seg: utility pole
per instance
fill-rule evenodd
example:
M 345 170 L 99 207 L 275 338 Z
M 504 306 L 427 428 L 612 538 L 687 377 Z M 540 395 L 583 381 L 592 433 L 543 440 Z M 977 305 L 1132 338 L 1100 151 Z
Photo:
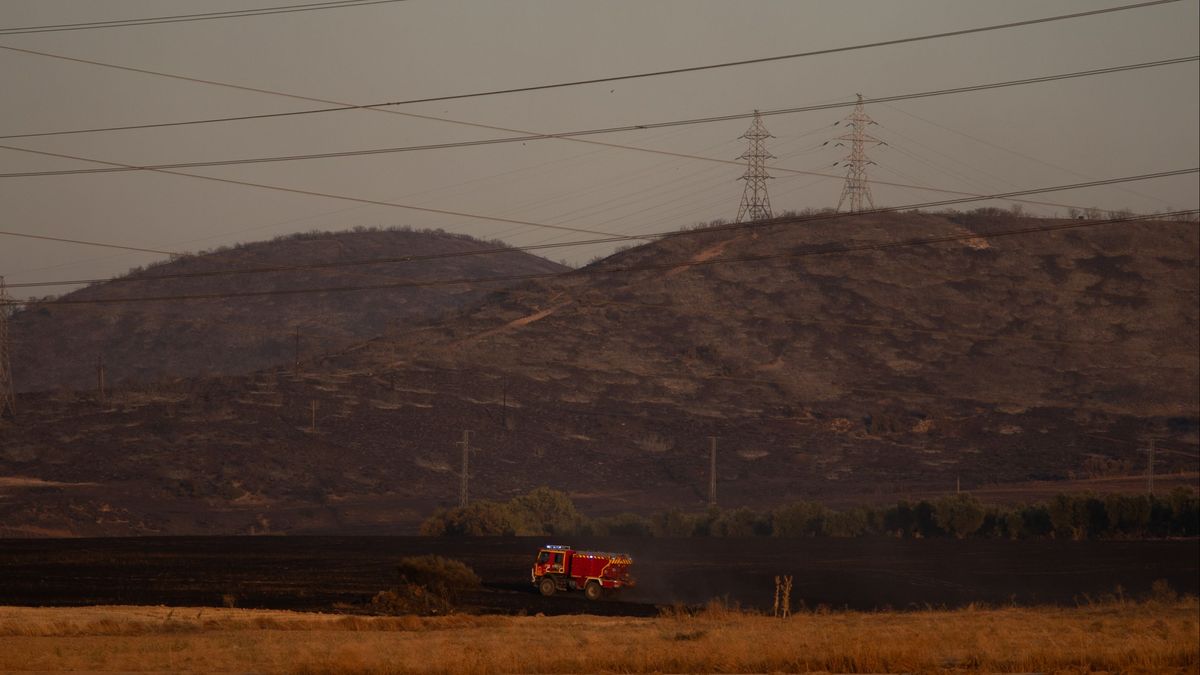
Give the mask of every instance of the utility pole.
M 314 398 L 311 402 L 311 411 L 310 424 L 311 432 L 315 433 L 317 429 L 316 424 L 317 402 Z
M 847 167 L 845 184 L 836 210 L 840 212 L 844 204 L 849 201 L 849 212 L 864 212 L 864 204 L 870 209 L 875 209 L 867 177 L 866 166 L 875 163 L 867 159 L 864 149 L 867 143 L 882 145 L 886 143 L 867 133 L 866 127 L 877 124 L 865 113 L 862 101 L 862 94 L 857 94 L 858 101 L 851 114 L 843 120 L 851 130 L 834 140 L 850 142 L 850 154 L 842 161 Z M 845 142 L 839 142 L 834 146 L 844 146 Z
M 105 368 L 103 360 L 103 355 L 99 354 L 97 357 L 96 374 L 97 372 L 97 382 L 98 400 L 101 405 L 105 404 L 106 400 L 105 383 Z
M 11 346 L 8 325 L 8 321 L 11 299 L 7 294 L 4 277 L 0 275 L 0 422 L 6 414 L 15 420 L 16 415 L 14 387 L 11 372 Z
M 507 401 L 508 381 L 506 377 L 503 381 L 502 390 L 502 425 L 504 429 L 509 430 L 509 422 Z
M 748 140 L 748 149 L 737 159 L 746 160 L 747 166 L 744 174 L 739 180 L 745 181 L 744 191 L 735 222 L 766 220 L 772 218 L 772 214 L 767 189 L 767 181 L 772 177 L 767 174 L 766 160 L 776 158 L 766 150 L 765 139 L 774 137 L 764 128 L 759 110 L 755 110 L 751 126 L 740 138 Z
M 710 442 L 710 470 L 709 493 L 709 505 L 713 507 L 717 506 L 717 436 L 709 436 Z
M 464 430 L 462 440 L 456 444 L 462 446 L 462 467 L 460 485 L 460 499 L 459 508 L 465 508 L 468 504 L 469 464 L 469 456 L 470 448 L 469 443 L 471 430 Z
M 294 368 L 297 373 L 300 369 L 300 328 L 297 326 L 294 333 Z

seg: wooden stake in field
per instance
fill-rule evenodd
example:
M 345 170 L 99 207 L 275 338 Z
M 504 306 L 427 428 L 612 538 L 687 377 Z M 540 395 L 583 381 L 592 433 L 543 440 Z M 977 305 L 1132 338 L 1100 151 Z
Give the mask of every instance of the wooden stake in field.
M 786 618 L 791 615 L 790 608 L 790 595 L 792 590 L 793 580 L 793 576 L 780 576 L 776 575 L 774 579 L 775 583 L 775 594 L 773 615 L 778 618 Z
M 315 399 L 311 401 L 311 432 L 315 433 L 317 429 L 316 424 L 317 402 Z
M 775 588 L 773 610 L 773 616 L 778 617 L 780 609 L 781 583 L 781 577 L 778 575 L 774 576 Z

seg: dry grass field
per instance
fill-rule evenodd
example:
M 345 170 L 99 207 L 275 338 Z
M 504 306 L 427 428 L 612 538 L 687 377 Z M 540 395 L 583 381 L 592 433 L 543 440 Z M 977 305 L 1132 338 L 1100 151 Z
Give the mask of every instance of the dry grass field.
M 977 608 L 907 612 L 801 612 L 785 620 L 713 607 L 697 613 L 668 612 L 657 618 L 504 616 L 370 617 L 237 609 L 144 607 L 0 608 L 0 671 L 185 671 L 466 673 L 709 672 L 1071 672 L 1200 673 L 1200 605 L 1194 597 L 1181 600 L 1140 603 L 1110 602 L 1070 608 Z

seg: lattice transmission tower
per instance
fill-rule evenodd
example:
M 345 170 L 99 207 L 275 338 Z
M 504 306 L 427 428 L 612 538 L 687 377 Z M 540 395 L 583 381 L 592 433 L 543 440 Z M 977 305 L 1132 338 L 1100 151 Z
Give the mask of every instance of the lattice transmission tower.
M 746 171 L 740 179 L 745 181 L 743 196 L 735 222 L 739 222 L 763 220 L 773 218 L 767 190 L 767 181 L 771 178 L 766 171 L 766 161 L 775 157 L 766 150 L 765 140 L 774 137 L 764 128 L 759 110 L 755 110 L 751 126 L 740 138 L 748 140 L 748 150 L 738 158 L 747 162 Z
M 862 94 L 857 94 L 857 103 L 849 116 L 842 121 L 849 128 L 848 132 L 835 138 L 840 142 L 835 145 L 844 146 L 846 141 L 850 143 L 850 154 L 842 161 L 847 167 L 844 187 L 836 210 L 840 212 L 848 202 L 850 212 L 860 212 L 865 210 L 864 205 L 871 210 L 875 209 L 869 186 L 866 167 L 874 163 L 867 158 L 865 151 L 867 144 L 882 145 L 886 143 L 866 132 L 868 127 L 876 124 L 865 112 L 862 101 Z
M 11 300 L 7 293 L 4 278 L 0 275 L 0 423 L 6 416 L 16 419 L 15 397 L 11 369 L 11 347 L 8 322 L 11 304 Z

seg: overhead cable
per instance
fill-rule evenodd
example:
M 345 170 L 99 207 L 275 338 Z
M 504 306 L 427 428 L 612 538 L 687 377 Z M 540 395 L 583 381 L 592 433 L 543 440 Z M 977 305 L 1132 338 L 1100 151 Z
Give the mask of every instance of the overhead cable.
M 758 222 L 737 223 L 707 227 L 702 229 L 615 236 L 594 239 L 547 243 L 515 247 L 506 246 L 466 251 L 459 251 L 430 254 L 300 264 L 283 266 L 203 271 L 188 273 L 80 280 L 63 280 L 6 284 L 10 288 L 26 288 L 114 282 L 136 282 L 160 279 L 173 279 L 228 275 L 236 275 L 369 265 L 407 263 L 461 257 L 477 256 L 633 241 L 701 236 L 716 231 L 748 229 L 780 224 L 793 225 L 939 207 L 990 199 L 1002 199 L 1007 197 L 1086 188 L 1200 173 L 1200 167 L 1115 178 L 974 197 L 908 204 L 859 212 L 840 212 Z M 54 237 L 11 231 L 0 230 L 0 236 L 51 240 L 124 250 L 165 253 L 175 257 L 182 254 L 108 243 Z M 1177 211 L 1168 213 L 1140 215 L 1093 222 L 1102 224 L 1137 220 L 1166 219 L 1190 215 L 1196 211 Z
M 262 119 L 300 115 L 318 114 L 347 110 L 372 109 L 422 103 L 438 102 L 507 94 L 524 93 L 585 85 L 600 84 L 789 60 L 959 36 L 1080 18 L 1173 3 L 1182 0 L 1152 0 L 1150 1 L 1027 20 L 855 45 L 704 65 L 555 83 L 377 103 L 364 105 L 347 105 L 307 110 L 182 121 L 9 135 L 0 136 L 4 139 L 127 130 Z M 90 61 L 0 45 L 0 49 L 4 49 L 163 76 L 171 77 L 209 84 L 221 83 Z
M 23 306 L 51 305 L 55 306 L 113 304 L 148 302 L 205 300 L 230 298 L 348 292 L 388 289 L 451 286 L 467 286 L 497 283 L 513 283 L 598 274 L 613 274 L 674 269 L 725 264 L 762 262 L 781 259 L 792 259 L 854 252 L 879 251 L 976 239 L 987 239 L 1089 228 L 1116 223 L 1160 219 L 1163 214 L 1150 216 L 1136 216 L 1098 221 L 1070 221 L 1052 225 L 983 233 L 974 232 L 945 236 L 810 249 L 803 251 L 681 261 L 624 266 L 595 265 L 571 271 L 434 280 L 408 281 L 333 287 L 273 289 L 258 291 L 225 292 L 115 298 L 106 298 L 9 301 L 0 305 Z M 1165 215 L 1190 215 L 1198 212 L 1194 210 Z
M 24 172 L 0 173 L 0 178 L 41 177 L 170 169 L 185 169 L 363 156 L 419 151 L 437 150 L 555 139 L 562 139 L 748 119 L 752 117 L 802 113 L 830 109 L 956 94 L 1100 75 L 1200 61 L 1200 55 L 1028 78 L 872 98 L 859 101 L 830 103 L 724 115 L 540 134 L 529 134 L 490 139 L 481 139 L 443 143 L 344 151 L 216 160 Z M 11 146 L 0 146 L 5 149 L 24 151 L 28 149 Z M 805 174 L 834 176 L 812 172 L 794 171 Z M 773 170 L 786 170 L 778 167 L 767 167 Z
M 149 25 L 247 17 L 291 13 L 403 2 L 408 0 L 331 0 L 323 2 L 204 13 L 183 14 L 151 17 L 20 27 L 0 28 L 0 35 L 17 35 Z

